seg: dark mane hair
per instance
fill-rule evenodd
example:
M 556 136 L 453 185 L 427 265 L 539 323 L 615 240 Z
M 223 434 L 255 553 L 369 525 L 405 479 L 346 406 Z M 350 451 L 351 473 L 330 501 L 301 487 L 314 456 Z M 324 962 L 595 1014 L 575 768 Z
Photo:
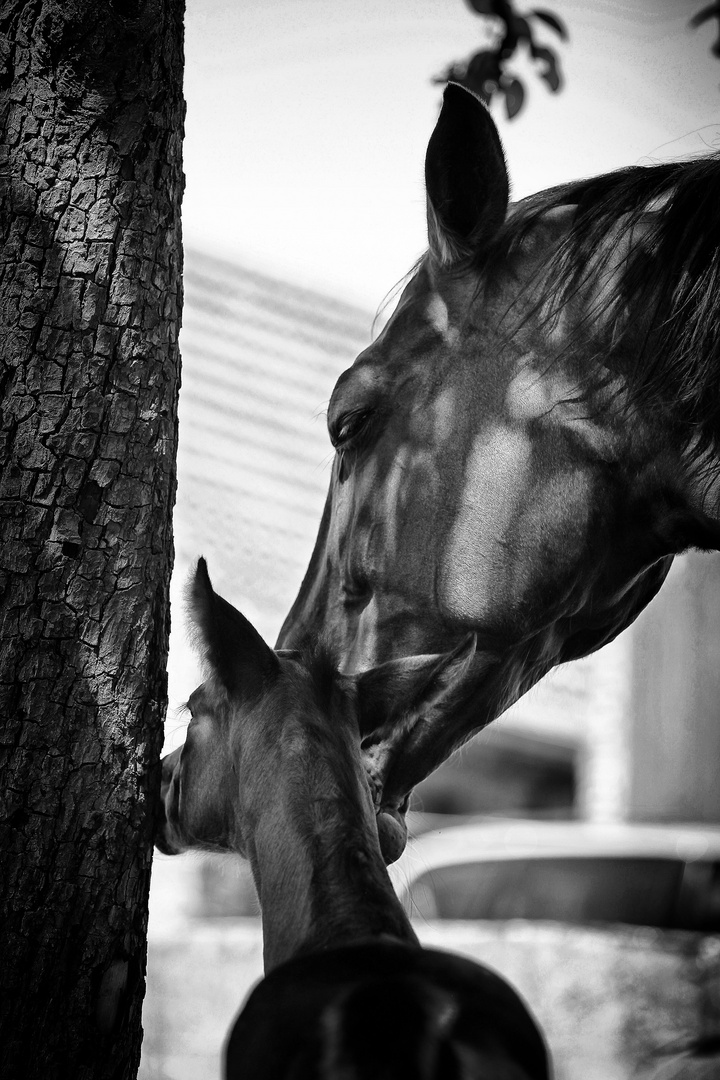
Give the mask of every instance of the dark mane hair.
M 315 697 L 321 712 L 326 713 L 330 711 L 334 695 L 342 692 L 340 681 L 338 677 L 338 661 L 329 645 L 324 642 L 315 641 L 301 652 L 301 659 L 303 664 L 310 676 Z
M 555 187 L 523 200 L 508 219 L 484 261 L 486 266 L 513 256 L 545 213 L 564 206 L 576 206 L 574 219 L 553 260 L 557 269 L 544 284 L 540 304 L 557 312 L 603 267 L 597 253 L 609 263 L 620 241 L 629 240 L 629 255 L 622 265 L 616 296 L 607 298 L 605 310 L 591 312 L 591 321 L 604 314 L 612 325 L 612 353 L 622 357 L 622 369 L 639 399 L 666 410 L 677 423 L 678 436 L 685 445 L 693 441 L 698 455 L 720 442 L 720 154 L 691 161 L 629 168 Z M 631 233 L 642 222 L 643 242 L 633 242 Z M 606 242 L 612 229 L 612 245 Z

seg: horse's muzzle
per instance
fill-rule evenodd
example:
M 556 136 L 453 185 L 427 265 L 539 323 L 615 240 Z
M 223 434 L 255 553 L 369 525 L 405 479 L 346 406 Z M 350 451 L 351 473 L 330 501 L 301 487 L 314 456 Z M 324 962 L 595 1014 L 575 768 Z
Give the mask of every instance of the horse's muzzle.
M 183 849 L 173 841 L 172 834 L 177 832 L 178 824 L 178 799 L 177 785 L 174 781 L 176 768 L 179 764 L 182 751 L 182 746 L 163 758 L 161 764 L 161 779 L 160 802 L 154 839 L 155 846 L 162 854 L 171 855 L 179 854 Z

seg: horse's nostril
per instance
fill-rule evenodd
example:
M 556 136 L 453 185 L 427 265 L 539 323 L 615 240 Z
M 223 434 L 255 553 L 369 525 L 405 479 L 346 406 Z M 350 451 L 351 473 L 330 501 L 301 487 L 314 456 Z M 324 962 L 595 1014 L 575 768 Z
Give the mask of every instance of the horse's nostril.
M 354 576 L 345 578 L 341 586 L 344 601 L 346 605 L 363 606 L 370 602 L 372 595 L 372 590 L 370 584 L 366 578 L 356 577 Z

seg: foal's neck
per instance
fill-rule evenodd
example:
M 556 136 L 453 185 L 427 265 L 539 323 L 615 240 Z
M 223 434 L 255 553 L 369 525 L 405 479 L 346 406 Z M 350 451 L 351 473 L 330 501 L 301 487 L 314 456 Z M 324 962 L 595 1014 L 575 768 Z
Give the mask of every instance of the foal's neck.
M 301 951 L 313 951 L 348 944 L 356 940 L 387 936 L 416 943 L 417 939 L 391 885 L 380 851 L 375 813 L 360 758 L 359 739 L 344 716 L 320 719 L 312 714 L 289 717 L 269 740 L 260 739 L 253 753 L 246 756 L 240 780 L 245 789 L 243 834 L 261 904 L 266 972 Z

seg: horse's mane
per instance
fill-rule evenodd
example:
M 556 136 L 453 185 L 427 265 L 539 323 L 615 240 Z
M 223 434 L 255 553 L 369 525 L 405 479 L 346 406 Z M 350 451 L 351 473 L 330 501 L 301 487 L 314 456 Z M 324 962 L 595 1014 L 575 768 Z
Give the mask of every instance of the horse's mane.
M 325 713 L 330 712 L 333 695 L 340 692 L 338 673 L 338 660 L 332 648 L 325 641 L 313 641 L 300 654 L 303 665 L 310 676 L 315 697 L 321 712 Z
M 577 207 L 570 228 L 550 261 L 555 272 L 546 275 L 539 302 L 544 310 L 558 311 L 602 269 L 603 256 L 608 264 L 624 241 L 630 254 L 620 268 L 617 290 L 604 298 L 605 309 L 592 311 L 592 320 L 605 316 L 611 328 L 612 350 L 619 356 L 634 393 L 675 419 L 685 445 L 692 443 L 698 456 L 720 440 L 720 155 L 690 161 L 632 167 L 548 189 L 517 204 L 483 260 L 485 266 L 513 256 L 548 210 L 569 206 Z M 641 224 L 642 240 L 638 242 L 631 232 Z

